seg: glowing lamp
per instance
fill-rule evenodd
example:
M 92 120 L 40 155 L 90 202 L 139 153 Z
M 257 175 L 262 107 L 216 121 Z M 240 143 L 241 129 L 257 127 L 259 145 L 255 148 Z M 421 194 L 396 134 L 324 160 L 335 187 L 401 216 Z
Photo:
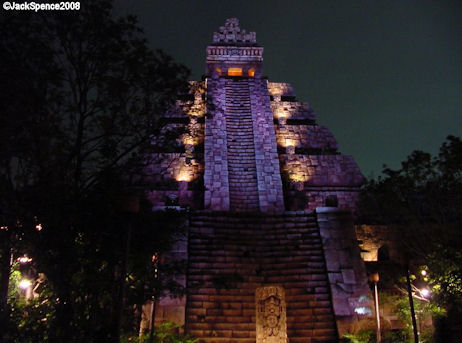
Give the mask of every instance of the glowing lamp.
M 191 173 L 187 170 L 181 170 L 176 178 L 177 181 L 182 182 L 190 182 L 192 179 Z
M 19 288 L 20 288 L 24 290 L 30 287 L 31 287 L 32 283 L 31 281 L 27 279 L 24 279 L 19 282 Z
M 281 110 L 277 110 L 275 113 L 275 116 L 277 119 L 286 118 L 288 117 L 288 113 L 285 111 Z
M 422 297 L 426 298 L 430 296 L 430 290 L 428 289 L 423 289 L 421 290 L 420 291 L 420 295 L 421 293 Z
M 296 145 L 296 141 L 293 139 L 285 139 L 285 147 L 295 147 Z
M 378 283 L 379 281 L 379 274 L 377 273 L 372 273 L 369 277 L 369 279 L 371 282 Z
M 22 264 L 28 263 L 32 261 L 32 258 L 30 258 L 26 256 L 21 256 L 23 257 L 20 257 L 17 259 L 19 263 L 20 262 Z
M 194 137 L 188 136 L 187 136 L 183 138 L 183 144 L 186 145 L 193 145 L 193 146 L 198 144 L 198 139 Z
M 357 307 L 353 310 L 358 314 L 363 315 L 368 315 L 372 314 L 372 312 L 370 308 L 366 307 Z
M 42 224 L 37 224 L 35 227 L 36 231 L 41 231 L 43 228 Z
M 289 174 L 289 179 L 293 182 L 305 182 L 307 179 L 306 175 L 300 172 L 294 172 Z

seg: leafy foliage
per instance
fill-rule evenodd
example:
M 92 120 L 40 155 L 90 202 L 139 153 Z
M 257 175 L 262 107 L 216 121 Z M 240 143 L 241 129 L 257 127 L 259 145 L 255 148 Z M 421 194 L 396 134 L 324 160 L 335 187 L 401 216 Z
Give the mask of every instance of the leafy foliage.
M 1 322 L 13 324 L 0 333 L 6 335 L 17 328 L 24 318 L 16 314 L 22 312 L 31 314 L 24 327 L 50 333 L 39 342 L 96 342 L 117 341 L 122 325 L 120 319 L 123 308 L 142 303 L 149 293 L 161 294 L 163 288 L 171 286 L 181 291 L 177 285 L 153 280 L 151 256 L 155 253 L 161 254 L 178 238 L 171 235 L 180 231 L 181 215 L 174 220 L 169 216 L 160 217 L 152 214 L 150 203 L 144 199 L 143 191 L 146 187 L 144 175 L 151 160 L 151 140 L 160 133 L 159 118 L 174 102 L 176 95 L 187 88 L 187 69 L 162 52 L 150 50 L 134 17 L 113 18 L 111 0 L 99 0 L 87 3 L 78 11 L 62 14 L 57 11 L 39 15 L 24 11 L 8 13 L 0 18 L 0 105 L 2 109 L 0 125 L 0 224 L 2 228 L 1 275 Z M 39 306 L 34 301 L 23 306 L 13 302 L 8 309 L 4 301 L 8 291 L 10 249 L 15 256 L 26 251 L 33 258 L 35 269 L 47 275 L 48 301 Z M 140 198 L 139 210 L 124 208 L 124 201 L 133 196 Z M 46 303 L 51 317 L 42 323 L 39 310 Z M 130 293 L 126 289 L 126 275 L 130 275 Z
M 407 159 L 398 170 L 384 169 L 384 177 L 380 177 L 376 180 L 370 180 L 363 192 L 359 207 L 359 211 L 362 223 L 382 224 L 393 225 L 399 233 L 408 255 L 428 262 L 440 272 L 438 265 L 438 259 L 445 260 L 458 257 L 456 253 L 462 245 L 462 233 L 460 229 L 462 222 L 462 157 L 462 141 L 458 137 L 448 136 L 447 141 L 442 144 L 438 157 L 433 157 L 427 153 L 415 150 Z
M 430 271 L 427 276 L 428 281 L 432 287 L 432 292 L 435 298 L 438 302 L 447 306 L 453 306 L 462 309 L 462 253 L 460 249 L 455 249 L 451 247 L 445 247 L 441 246 L 439 250 L 429 253 L 427 260 L 427 269 Z
M 433 326 L 426 326 L 422 324 L 429 319 L 436 320 L 440 317 L 445 315 L 445 310 L 434 303 L 435 302 L 418 300 L 415 299 L 414 304 L 418 325 L 420 325 L 419 334 L 419 341 L 424 342 L 433 342 L 434 328 Z M 412 328 L 411 315 L 409 305 L 409 301 L 405 295 L 401 296 L 395 296 L 392 301 L 396 308 L 396 312 L 401 321 L 405 323 L 405 326 L 404 330 L 407 337 L 412 337 Z
M 189 335 L 183 335 L 178 332 L 182 327 L 172 322 L 163 322 L 157 326 L 152 338 L 151 340 L 150 334 L 146 334 L 140 337 L 126 337 L 121 340 L 121 343 L 139 342 L 140 343 L 195 343 L 199 340 Z
M 462 141 L 459 137 L 449 136 L 440 148 L 438 156 L 433 157 L 429 154 L 421 151 L 415 151 L 401 164 L 401 168 L 394 170 L 385 167 L 384 176 L 374 180 L 370 180 L 364 189 L 359 206 L 360 220 L 365 223 L 388 225 L 390 229 L 399 233 L 401 247 L 404 259 L 414 266 L 424 265 L 427 272 L 425 280 L 432 288 L 432 301 L 439 306 L 428 310 L 437 315 L 437 308 L 444 307 L 449 315 L 459 315 L 462 310 L 462 258 L 461 250 L 462 244 Z M 409 318 L 408 314 L 403 312 L 403 318 Z M 402 305 L 403 311 L 409 307 Z

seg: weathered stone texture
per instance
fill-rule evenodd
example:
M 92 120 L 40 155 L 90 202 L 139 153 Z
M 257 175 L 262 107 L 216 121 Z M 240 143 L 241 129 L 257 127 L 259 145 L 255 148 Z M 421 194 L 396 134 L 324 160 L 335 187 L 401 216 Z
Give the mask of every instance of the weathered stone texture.
M 368 287 L 364 264 L 360 256 L 360 250 L 358 246 L 352 220 L 351 212 L 331 207 L 318 207 L 316 211 L 319 228 L 322 239 L 328 274 L 333 305 L 340 337 L 349 332 L 352 325 L 356 319 L 355 309 L 361 307 L 367 307 L 371 309 L 370 291 Z
M 382 258 L 388 258 L 393 261 L 401 261 L 404 265 L 405 261 L 402 253 L 403 249 L 400 245 L 400 234 L 393 226 L 379 225 L 355 225 L 355 229 L 358 241 L 360 242 L 361 254 L 364 261 L 369 262 L 375 262 L 379 260 L 378 255 L 380 249 L 386 249 L 384 254 L 389 256 L 383 256 Z
M 209 114 L 205 120 L 206 127 L 205 132 L 204 157 L 205 162 L 204 181 L 205 190 L 204 199 L 205 208 L 218 211 L 225 210 L 229 210 L 230 206 L 229 199 L 229 194 L 227 140 L 225 108 L 226 102 L 225 79 L 207 79 L 207 91 L 209 104 L 208 111 Z
M 284 208 L 284 202 L 275 135 L 273 129 L 272 114 L 269 104 L 268 92 L 265 80 L 257 79 L 220 79 L 209 80 L 207 89 L 214 107 L 210 111 L 212 118 L 206 118 L 205 167 L 204 182 L 206 187 L 205 202 L 205 208 L 216 210 L 278 212 L 282 212 Z M 226 165 L 227 173 L 223 171 Z
M 295 94 L 294 90 L 290 84 L 289 83 L 275 82 L 268 82 L 268 86 L 269 94 L 272 96 L 280 96 L 282 95 L 295 96 Z
M 276 125 L 276 132 L 277 142 L 279 146 L 286 147 L 293 146 L 297 148 L 326 150 L 338 150 L 338 144 L 330 131 L 326 128 L 322 126 L 308 125 Z
M 288 119 L 306 119 L 314 121 L 316 117 L 313 111 L 309 106 L 308 103 L 296 102 L 282 101 L 276 96 L 271 103 L 271 108 L 273 112 L 275 118 L 279 120 L 280 123 L 284 123 Z
M 254 135 L 252 120 L 252 111 L 250 101 L 249 88 L 249 84 L 248 80 L 231 80 L 226 80 L 226 100 L 225 113 L 226 119 L 227 145 L 229 180 L 230 211 L 238 211 L 253 212 L 259 210 L 259 199 L 257 177 L 257 169 L 255 156 Z
M 158 300 L 156 307 L 155 320 L 156 324 L 168 321 L 172 321 L 180 325 L 185 325 L 185 318 L 186 296 L 176 297 L 167 295 Z M 162 256 L 164 263 L 175 264 L 186 264 L 188 256 L 188 252 L 187 245 L 188 247 L 187 237 L 183 235 L 173 246 L 171 251 Z M 171 280 L 186 288 L 186 271 L 185 271 L 174 276 Z
M 199 191 L 189 190 L 187 183 L 195 180 L 201 177 L 203 173 L 203 164 L 194 159 L 190 160 L 186 157 L 186 153 L 160 153 L 152 155 L 153 164 L 146 169 L 147 179 L 154 184 L 155 190 L 148 192 L 148 197 L 154 206 L 166 206 L 172 197 L 178 198 L 178 205 L 185 206 L 190 206 L 194 208 L 201 208 L 202 204 L 196 202 Z
M 257 79 L 249 79 L 250 100 L 252 109 L 253 129 L 255 138 L 254 139 L 258 184 L 258 192 L 260 204 L 260 210 L 263 212 L 282 212 L 284 209 L 284 205 L 282 185 L 275 135 L 273 127 L 273 116 L 270 107 L 267 84 L 267 80 Z
M 240 30 L 237 19 L 230 19 L 214 36 L 213 44 L 207 47 L 206 83 L 191 83 L 191 93 L 166 115 L 166 130 L 184 126 L 189 131 L 177 140 L 176 153 L 164 154 L 167 159 L 152 166 L 152 179 L 163 185 L 150 194 L 154 204 L 161 205 L 171 196 L 177 196 L 179 206 L 197 204 L 198 194 L 202 194 L 204 211 L 192 212 L 188 242 L 187 301 L 184 313 L 184 300 L 164 299 L 160 301 L 159 320 L 185 316 L 185 330 L 199 338 L 200 342 L 252 343 L 259 342 L 288 342 L 295 343 L 336 342 L 355 318 L 354 307 L 360 305 L 360 297 L 365 294 L 365 276 L 349 214 L 338 209 L 318 210 L 317 215 L 311 211 L 325 204 L 327 196 L 335 196 L 339 207 L 354 209 L 360 186 L 364 179 L 353 157 L 339 154 L 337 142 L 328 129 L 316 124 L 316 116 L 309 104 L 296 101 L 294 90 L 289 84 L 269 82 L 261 77 L 263 48 L 256 45 L 255 34 Z M 277 318 L 269 318 L 266 310 L 258 314 L 266 300 L 270 299 Z M 260 296 L 268 286 L 275 290 L 272 299 Z
M 219 28 L 218 32 L 214 32 L 213 39 L 213 43 L 243 43 L 245 44 L 256 43 L 256 32 L 251 32 L 247 33 L 247 32 L 239 27 L 239 20 L 236 18 L 230 18 L 225 21 L 225 25 Z
M 196 213 L 192 215 L 189 239 L 188 295 L 186 314 L 186 328 L 188 332 L 199 337 L 200 342 L 215 342 L 220 341 L 232 343 L 256 341 L 256 316 L 255 293 L 258 288 L 270 285 L 277 285 L 283 287 L 285 292 L 287 335 L 290 342 L 337 342 L 336 326 L 333 316 L 328 279 L 321 241 L 314 213 L 299 211 L 276 215 L 258 214 L 207 212 Z
M 351 187 L 354 186 L 358 187 L 365 181 L 359 169 L 352 156 L 342 155 L 303 155 L 281 154 L 279 156 L 283 170 L 291 181 L 296 182 L 302 182 L 307 186 L 347 186 Z
M 255 299 L 256 305 L 256 343 L 287 343 L 286 305 L 284 288 L 282 286 L 274 285 L 269 285 L 256 289 Z

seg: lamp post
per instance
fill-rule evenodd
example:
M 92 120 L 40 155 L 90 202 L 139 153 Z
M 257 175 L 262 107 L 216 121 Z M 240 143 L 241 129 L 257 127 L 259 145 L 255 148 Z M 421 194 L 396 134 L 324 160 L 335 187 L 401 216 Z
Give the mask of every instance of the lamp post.
M 374 290 L 375 306 L 376 312 L 377 330 L 377 334 L 376 332 L 377 338 L 377 343 L 381 343 L 381 334 L 380 313 L 379 308 L 378 291 L 378 287 L 377 285 L 379 281 L 379 275 L 378 273 L 374 273 L 369 276 L 370 281 L 374 283 Z
M 407 288 L 409 301 L 410 307 L 411 316 L 413 328 L 414 337 L 414 341 L 415 343 L 419 343 L 419 340 L 417 327 L 416 316 L 415 312 L 413 299 L 411 285 L 409 268 L 406 268 L 406 274 Z
M 132 232 L 133 228 L 132 225 L 133 218 L 140 210 L 140 200 L 138 195 L 132 191 L 121 195 L 120 204 L 119 203 L 120 209 L 126 219 L 126 234 L 124 248 L 124 254 L 121 262 L 120 273 L 118 280 L 118 299 L 116 303 L 115 320 L 115 332 L 116 342 L 120 342 L 120 336 L 122 324 L 122 319 L 125 297 L 125 282 L 127 275 L 127 266 L 130 253 Z

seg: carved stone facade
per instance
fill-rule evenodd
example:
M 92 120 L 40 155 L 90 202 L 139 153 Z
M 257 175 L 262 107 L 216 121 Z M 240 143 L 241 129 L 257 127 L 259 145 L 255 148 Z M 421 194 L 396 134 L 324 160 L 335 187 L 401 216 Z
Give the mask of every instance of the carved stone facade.
M 273 285 L 261 287 L 256 289 L 256 343 L 287 343 L 286 305 L 284 289 L 282 286 Z
M 328 129 L 317 124 L 314 112 L 308 103 L 297 101 L 291 84 L 271 82 L 262 77 L 263 47 L 257 46 L 255 33 L 242 31 L 236 18 L 231 18 L 213 35 L 213 42 L 207 49 L 205 82 L 191 82 L 191 89 L 164 118 L 166 133 L 182 127 L 188 131 L 178 136 L 174 151 L 163 151 L 161 141 L 152 141 L 160 147 L 158 155 L 149 170 L 156 185 L 149 195 L 156 209 L 174 205 L 191 209 L 189 221 L 189 235 L 180 252 L 187 264 L 186 283 L 187 297 L 179 300 L 160 300 L 156 310 L 156 322 L 184 315 L 175 321 L 185 324 L 186 331 L 198 337 L 200 342 L 252 343 L 259 342 L 336 342 L 356 319 L 355 306 L 365 306 L 359 301 L 368 297 L 364 269 L 354 237 L 351 216 L 363 177 L 353 158 L 339 153 L 337 142 Z M 316 210 L 327 203 L 338 208 L 331 211 Z

